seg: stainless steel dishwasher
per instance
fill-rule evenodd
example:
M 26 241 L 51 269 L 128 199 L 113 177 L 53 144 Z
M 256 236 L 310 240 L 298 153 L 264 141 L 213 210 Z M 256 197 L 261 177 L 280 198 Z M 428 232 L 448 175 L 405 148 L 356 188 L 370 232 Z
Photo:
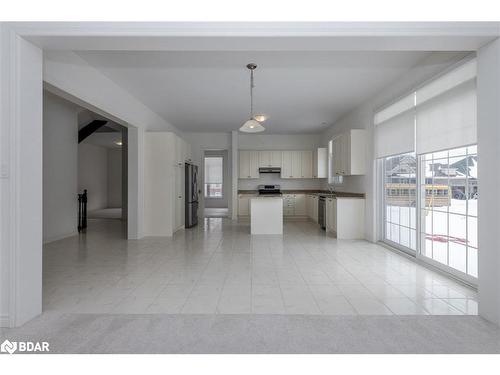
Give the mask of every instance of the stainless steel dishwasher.
M 326 197 L 320 195 L 318 199 L 318 222 L 320 226 L 323 230 L 326 230 Z

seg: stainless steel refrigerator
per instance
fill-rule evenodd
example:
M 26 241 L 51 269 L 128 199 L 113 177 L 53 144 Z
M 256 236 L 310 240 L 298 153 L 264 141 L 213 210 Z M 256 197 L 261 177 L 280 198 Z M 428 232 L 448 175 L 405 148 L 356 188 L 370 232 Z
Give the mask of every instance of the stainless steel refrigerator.
M 198 196 L 199 192 L 198 187 L 198 167 L 195 165 L 186 163 L 185 166 L 185 228 L 189 228 L 197 225 L 198 221 Z

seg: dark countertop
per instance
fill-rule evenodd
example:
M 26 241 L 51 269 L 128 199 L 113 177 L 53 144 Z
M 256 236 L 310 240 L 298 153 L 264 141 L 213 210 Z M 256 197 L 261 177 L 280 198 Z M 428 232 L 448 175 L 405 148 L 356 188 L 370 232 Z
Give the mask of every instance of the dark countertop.
M 325 194 L 331 194 L 331 192 L 324 190 L 313 190 L 315 189 L 310 190 L 304 189 L 306 190 L 280 190 L 284 194 L 312 194 L 316 195 Z M 343 198 L 365 198 L 365 194 L 361 193 L 344 192 L 334 191 L 333 193 L 336 197 Z M 258 190 L 238 190 L 238 194 L 251 194 L 258 195 Z

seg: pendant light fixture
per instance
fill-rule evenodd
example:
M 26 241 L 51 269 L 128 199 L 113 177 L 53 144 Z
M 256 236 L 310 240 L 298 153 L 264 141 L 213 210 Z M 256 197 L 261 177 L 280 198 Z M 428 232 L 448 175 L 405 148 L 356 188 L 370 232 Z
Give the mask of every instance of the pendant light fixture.
M 245 122 L 239 129 L 242 132 L 251 133 L 255 133 L 264 131 L 265 129 L 260 122 L 255 119 L 253 113 L 253 99 L 254 77 L 254 71 L 257 67 L 257 65 L 253 63 L 248 63 L 247 67 L 250 71 L 250 119 Z

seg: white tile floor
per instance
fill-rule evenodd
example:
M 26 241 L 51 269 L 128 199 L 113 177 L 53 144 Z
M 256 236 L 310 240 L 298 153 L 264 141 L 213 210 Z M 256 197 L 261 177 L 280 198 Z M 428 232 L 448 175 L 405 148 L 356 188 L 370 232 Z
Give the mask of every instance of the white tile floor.
M 153 237 L 131 242 L 123 239 L 121 222 L 116 220 L 92 220 L 87 234 L 47 244 L 44 248 L 44 279 L 43 298 L 45 311 L 104 313 L 164 313 L 249 314 L 404 315 L 424 314 L 447 315 L 477 314 L 477 299 L 474 291 L 378 245 L 363 241 L 342 241 L 329 237 L 312 222 L 285 222 L 284 236 L 250 236 L 248 223 L 234 223 L 227 219 L 205 218 L 198 227 L 178 233 L 171 239 Z

